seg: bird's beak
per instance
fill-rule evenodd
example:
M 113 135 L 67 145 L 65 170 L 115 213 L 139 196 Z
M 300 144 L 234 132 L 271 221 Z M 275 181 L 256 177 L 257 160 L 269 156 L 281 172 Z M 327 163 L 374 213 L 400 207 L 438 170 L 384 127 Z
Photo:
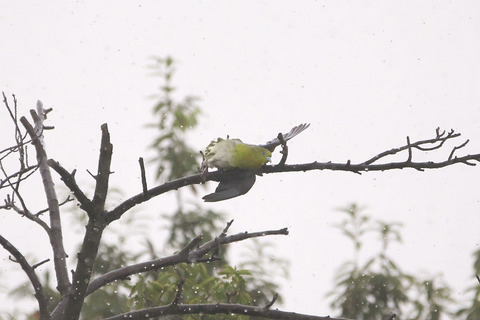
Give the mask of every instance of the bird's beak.
M 267 157 L 267 162 L 271 162 L 271 157 Z

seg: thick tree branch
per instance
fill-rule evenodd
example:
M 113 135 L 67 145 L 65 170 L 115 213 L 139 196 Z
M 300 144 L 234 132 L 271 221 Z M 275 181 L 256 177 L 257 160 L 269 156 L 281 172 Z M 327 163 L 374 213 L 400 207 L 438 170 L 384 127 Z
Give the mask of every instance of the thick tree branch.
M 77 260 L 77 265 L 73 276 L 71 292 L 65 298 L 65 304 L 62 308 L 60 304 L 52 314 L 52 319 L 78 319 L 86 294 L 87 287 L 90 281 L 94 262 L 98 252 L 98 250 L 105 225 L 102 221 L 97 221 L 94 219 L 89 219 L 80 252 L 78 253 Z
M 24 116 L 20 120 L 27 131 L 36 150 L 37 160 L 39 167 L 40 174 L 41 174 L 50 214 L 50 242 L 53 250 L 55 271 L 57 278 L 57 288 L 62 295 L 66 293 L 69 289 L 70 285 L 66 263 L 66 255 L 63 243 L 62 228 L 58 200 L 55 192 L 54 185 L 49 168 L 47 164 L 47 155 L 43 145 L 41 133 L 43 128 L 43 119 L 44 113 L 42 104 L 39 100 L 37 103 L 38 114 L 32 109 L 31 114 L 34 119 L 36 131 Z
M 259 317 L 270 319 L 295 320 L 349 320 L 344 318 L 336 318 L 328 316 L 316 316 L 276 310 L 272 310 L 268 308 L 236 304 L 231 304 L 219 303 L 217 304 L 171 304 L 167 306 L 153 307 L 122 314 L 104 319 L 104 320 L 137 319 L 143 319 L 173 315 L 200 314 L 235 314 Z
M 107 125 L 101 125 L 102 135 L 98 165 L 98 172 L 96 178 L 96 182 L 95 193 L 92 202 L 91 210 L 87 211 L 89 219 L 81 249 L 78 255 L 77 265 L 73 276 L 72 285 L 72 289 L 67 299 L 66 306 L 63 311 L 64 313 L 61 319 L 78 319 L 80 314 L 92 273 L 93 269 L 93 265 L 97 255 L 103 231 L 107 224 L 105 221 L 104 206 L 108 191 L 108 182 L 109 182 L 111 159 L 113 151 L 113 146 L 110 141 L 110 137 Z M 55 312 L 55 317 L 59 314 Z
M 203 182 L 201 174 L 197 174 L 186 177 L 174 180 L 152 188 L 148 190 L 148 197 L 146 197 L 144 192 L 136 195 L 126 200 L 118 206 L 112 210 L 107 213 L 107 221 L 111 222 L 118 219 L 127 211 L 133 207 L 161 194 L 187 186 L 195 184 L 199 184 Z
M 47 300 L 44 294 L 42 286 L 34 270 L 35 268 L 28 263 L 25 258 L 10 242 L 0 235 L 0 244 L 14 257 L 16 262 L 19 263 L 22 268 L 25 272 L 31 283 L 34 289 L 35 293 L 35 297 L 38 303 L 39 307 L 40 316 L 40 320 L 45 320 L 50 319 L 47 307 Z
M 111 173 L 110 169 L 113 150 L 113 146 L 110 142 L 110 136 L 107 124 L 103 124 L 101 127 L 102 133 L 102 138 L 101 142 L 100 155 L 98 163 L 98 172 L 96 177 L 96 185 L 94 195 L 92 201 L 94 207 L 94 211 L 99 214 L 103 214 L 104 207 L 108 191 L 108 186 L 109 178 Z
M 49 166 L 53 169 L 60 175 L 61 179 L 74 195 L 77 200 L 78 200 L 80 204 L 80 208 L 87 212 L 91 212 L 93 210 L 93 206 L 90 199 L 87 197 L 77 184 L 75 179 L 75 175 L 76 171 L 75 170 L 70 173 L 57 162 L 50 158 L 47 162 Z

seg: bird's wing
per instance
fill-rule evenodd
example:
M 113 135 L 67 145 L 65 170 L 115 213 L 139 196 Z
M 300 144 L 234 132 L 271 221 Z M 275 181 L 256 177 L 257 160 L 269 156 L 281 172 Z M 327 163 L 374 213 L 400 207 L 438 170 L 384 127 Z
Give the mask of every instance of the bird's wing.
M 285 141 L 289 140 L 297 135 L 302 132 L 310 126 L 310 124 L 308 124 L 304 123 L 294 127 L 287 133 L 286 134 L 282 134 Z M 281 144 L 280 139 L 279 141 L 278 137 L 272 140 L 265 143 L 264 145 L 260 145 L 260 146 L 273 152 L 276 147 Z
M 243 172 L 243 173 L 227 179 L 220 182 L 215 191 L 215 192 L 207 195 L 202 198 L 205 202 L 213 202 L 220 201 L 236 197 L 242 195 L 246 193 L 251 189 L 254 184 L 256 180 L 255 173 L 253 172 Z

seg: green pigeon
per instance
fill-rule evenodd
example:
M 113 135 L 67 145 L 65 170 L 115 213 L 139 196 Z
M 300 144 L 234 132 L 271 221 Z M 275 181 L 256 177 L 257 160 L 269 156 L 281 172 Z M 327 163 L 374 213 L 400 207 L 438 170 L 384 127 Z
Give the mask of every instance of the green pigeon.
M 219 138 L 211 142 L 207 147 L 204 153 L 204 159 L 202 165 L 202 174 L 206 177 L 209 168 L 216 168 L 220 170 L 231 170 L 233 173 L 221 181 L 214 192 L 203 197 L 203 201 L 212 202 L 224 200 L 236 197 L 247 193 L 255 183 L 257 170 L 266 164 L 271 161 L 272 151 L 282 143 L 277 137 L 261 145 L 255 145 L 243 143 L 240 139 L 229 139 L 225 139 Z M 288 141 L 309 127 L 310 124 L 302 124 L 293 128 L 287 133 L 283 135 L 283 140 Z

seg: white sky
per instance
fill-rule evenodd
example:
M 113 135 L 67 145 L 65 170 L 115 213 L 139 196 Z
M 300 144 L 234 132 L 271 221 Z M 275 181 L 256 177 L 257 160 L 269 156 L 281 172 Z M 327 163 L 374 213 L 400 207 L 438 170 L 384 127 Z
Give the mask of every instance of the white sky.
M 138 156 L 148 156 L 147 145 L 154 135 L 142 126 L 151 120 L 152 95 L 158 91 L 159 79 L 151 76 L 148 66 L 152 56 L 173 56 L 178 61 L 175 79 L 179 97 L 188 94 L 199 95 L 204 112 L 199 130 L 192 137 L 192 144 L 201 149 L 213 138 L 228 134 L 251 143 L 262 143 L 300 123 L 310 122 L 312 127 L 290 142 L 289 164 L 315 161 L 360 162 L 382 151 L 404 144 L 407 134 L 414 140 L 433 137 L 436 128 L 455 129 L 472 142 L 459 153 L 480 153 L 480 61 L 480 5 L 475 1 L 404 1 L 400 2 L 348 1 L 139 1 L 93 2 L 71 1 L 24 1 L 3 3 L 0 15 L 0 89 L 8 95 L 15 93 L 25 116 L 38 99 L 54 109 L 48 121 L 57 128 L 46 135 L 49 156 L 61 162 L 69 170 L 78 169 L 77 177 L 90 188 L 92 183 L 84 169 L 96 170 L 101 123 L 108 122 L 114 147 L 112 186 L 123 189 L 126 198 L 141 191 L 137 163 Z M 472 273 L 472 252 L 479 247 L 479 168 L 459 165 L 449 168 L 421 173 L 411 170 L 356 175 L 338 172 L 316 172 L 268 175 L 260 179 L 248 195 L 208 206 L 226 211 L 235 221 L 231 232 L 249 231 L 289 227 L 290 236 L 274 238 L 276 246 L 271 254 L 291 259 L 291 278 L 283 283 L 284 309 L 320 315 L 331 314 L 324 294 L 332 288 L 333 271 L 344 261 L 351 258 L 351 246 L 333 226 L 343 218 L 334 210 L 355 201 L 368 207 L 368 213 L 378 219 L 403 222 L 403 245 L 393 247 L 390 253 L 398 264 L 408 271 L 442 278 L 455 288 L 452 298 L 465 300 L 465 288 L 475 283 Z M 0 233 L 41 261 L 50 254 L 37 243 L 45 240 L 29 222 L 12 218 L 13 212 L 2 212 L 0 216 Z M 159 206 L 168 212 L 172 197 L 157 198 L 151 206 L 140 207 L 136 212 L 149 212 L 156 218 Z M 2 278 L 21 279 L 23 273 L 14 271 L 4 251 L 0 254 Z M 9 135 L 7 112 L 1 111 L 0 118 L 2 146 Z M 79 239 L 78 231 L 65 232 L 70 245 Z M 443 160 L 451 150 L 429 155 L 430 160 Z M 150 230 L 159 231 L 162 221 L 154 219 Z M 242 245 L 233 245 L 230 252 L 242 253 Z M 367 247 L 376 250 L 378 243 L 372 240 Z

